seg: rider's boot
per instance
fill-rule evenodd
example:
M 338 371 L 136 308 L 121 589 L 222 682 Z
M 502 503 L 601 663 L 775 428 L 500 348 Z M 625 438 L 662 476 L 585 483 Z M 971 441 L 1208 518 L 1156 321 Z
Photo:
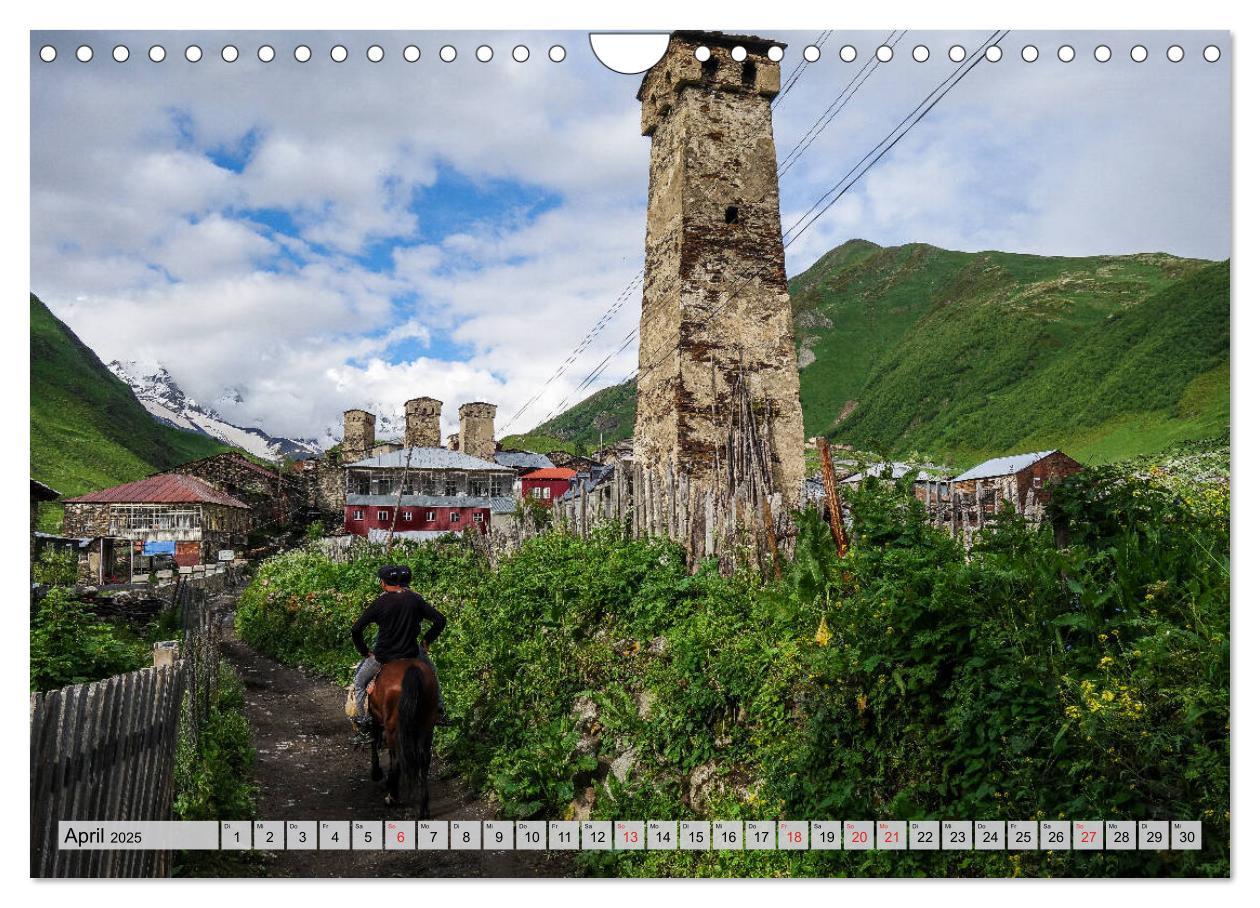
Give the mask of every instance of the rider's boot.
M 368 716 L 369 717 L 355 718 L 354 723 L 355 731 L 350 742 L 355 745 L 368 745 L 372 743 L 374 737 L 373 722 L 372 718 Z

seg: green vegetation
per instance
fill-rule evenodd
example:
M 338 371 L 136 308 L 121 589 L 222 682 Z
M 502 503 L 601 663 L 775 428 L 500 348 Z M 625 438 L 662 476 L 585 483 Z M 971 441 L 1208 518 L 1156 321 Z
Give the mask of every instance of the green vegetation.
M 561 451 L 577 455 L 587 455 L 592 450 L 591 446 L 575 441 L 537 432 L 504 436 L 500 441 L 503 448 L 509 450 L 521 450 L 542 453 Z
M 578 864 L 589 874 L 663 876 L 867 875 L 1088 876 L 1229 875 L 1229 489 L 1162 473 L 1149 480 L 1101 467 L 1078 474 L 1056 488 L 1048 524 L 1030 528 L 1009 511 L 991 523 L 968 558 L 957 542 L 931 527 L 907 487 L 871 481 L 853 493 L 852 549 L 841 561 L 818 514 L 801 514 L 795 556 L 781 581 L 766 582 L 745 572 L 726 578 L 707 565 L 689 574 L 680 550 L 664 541 L 634 541 L 607 525 L 585 540 L 561 533 L 543 533 L 491 567 L 461 542 L 404 546 L 389 557 L 412 565 L 416 585 L 451 621 L 433 651 L 456 727 L 438 730 L 443 758 L 513 817 L 570 817 L 581 803 L 597 818 L 1186 818 L 1204 821 L 1203 852 L 1016 852 L 802 853 L 714 852 L 581 853 Z M 339 564 L 308 548 L 265 561 L 238 605 L 237 630 L 253 647 L 345 682 L 356 660 L 347 628 L 374 594 L 382 550 L 365 545 Z
M 886 248 L 854 239 L 832 250 L 789 283 L 798 343 L 802 355 L 801 394 L 806 432 L 903 460 L 910 452 L 963 467 L 1000 454 L 1058 447 L 1085 463 L 1106 463 L 1155 452 L 1180 442 L 1217 436 L 1229 423 L 1229 265 L 1156 254 L 1063 258 L 993 252 L 963 253 L 917 244 Z M 633 384 L 602 390 L 539 428 L 566 438 L 590 440 L 598 419 L 608 441 L 631 436 L 634 416 Z
M 631 380 L 597 391 L 559 415 L 539 426 L 528 435 L 540 434 L 554 437 L 581 445 L 587 453 L 598 448 L 602 440 L 605 445 L 631 437 L 634 429 L 636 402 L 636 384 Z
M 32 578 L 35 583 L 50 586 L 73 586 L 77 580 L 78 559 L 77 554 L 71 549 L 55 546 L 45 546 L 32 564 Z
M 98 357 L 32 293 L 30 300 L 31 373 L 30 422 L 31 475 L 69 497 L 99 488 L 139 479 L 152 473 L 194 459 L 230 449 L 207 436 L 168 427 L 156 421 L 135 398 L 129 387 L 106 368 Z M 40 528 L 59 533 L 62 508 L 55 502 L 41 506 Z
M 32 691 L 51 690 L 71 684 L 90 682 L 145 667 L 151 660 L 150 645 L 117 622 L 104 621 L 93 615 L 85 604 L 72 598 L 71 591 L 64 587 L 54 587 L 44 596 L 31 618 L 30 631 L 30 685 Z
M 186 701 L 183 709 L 176 752 L 174 817 L 180 820 L 248 819 L 254 816 L 256 791 L 249 778 L 256 755 L 251 742 L 250 728 L 244 712 L 244 683 L 226 660 L 221 660 L 205 724 L 195 741 L 188 723 L 192 711 Z M 257 857 L 230 852 L 181 852 L 176 867 L 176 876 L 237 876 L 244 872 L 244 866 Z

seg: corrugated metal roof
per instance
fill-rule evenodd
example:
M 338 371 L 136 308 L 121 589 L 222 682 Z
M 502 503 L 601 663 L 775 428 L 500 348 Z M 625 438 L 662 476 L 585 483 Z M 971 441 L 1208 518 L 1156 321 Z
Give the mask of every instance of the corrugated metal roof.
M 577 475 L 577 471 L 569 468 L 556 467 L 533 470 L 523 475 L 521 479 L 542 480 L 568 480 Z
M 613 476 L 615 465 L 608 465 L 597 465 L 588 472 L 579 473 L 575 474 L 576 485 L 571 481 L 571 488 L 562 494 L 557 500 L 565 500 L 578 497 L 583 486 L 589 494 Z
M 71 503 L 205 503 L 245 509 L 249 506 L 198 477 L 184 474 L 162 473 L 134 482 L 103 489 L 67 500 Z
M 407 466 L 410 455 L 410 469 L 452 469 L 472 471 L 510 472 L 510 468 L 442 447 L 415 447 L 407 448 L 354 462 L 348 466 L 362 468 L 394 468 L 401 469 Z
M 37 480 L 30 478 L 30 485 L 31 497 L 43 500 L 53 500 L 60 497 L 61 493 L 49 486 Z
M 503 451 L 495 453 L 495 460 L 499 465 L 515 469 L 542 469 L 551 468 L 555 466 L 552 460 L 544 454 L 524 451 Z
M 868 477 L 900 479 L 914 469 L 912 465 L 898 462 L 876 464 L 845 477 L 840 483 L 845 484 L 856 484 Z M 935 478 L 921 469 L 915 476 L 915 481 L 925 481 Z
M 1020 471 L 1056 452 L 1052 450 L 994 458 L 984 462 L 955 477 L 953 481 L 964 481 L 1010 475 Z

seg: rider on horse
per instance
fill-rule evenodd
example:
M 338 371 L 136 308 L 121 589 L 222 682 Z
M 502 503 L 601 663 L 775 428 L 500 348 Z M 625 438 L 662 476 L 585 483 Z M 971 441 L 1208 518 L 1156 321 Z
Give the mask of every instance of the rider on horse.
M 355 647 L 363 658 L 356 672 L 354 682 L 357 708 L 355 722 L 363 736 L 369 733 L 373 720 L 367 706 L 367 687 L 386 662 L 398 659 L 420 659 L 432 666 L 427 650 L 444 629 L 447 620 L 444 616 L 409 588 L 412 572 L 404 565 L 385 565 L 379 569 L 378 576 L 383 592 L 364 612 L 351 628 L 351 634 Z M 378 629 L 374 647 L 370 651 L 362 635 L 370 624 L 376 624 Z M 449 724 L 438 688 L 439 725 Z M 431 621 L 431 626 L 420 644 L 417 640 L 424 620 Z

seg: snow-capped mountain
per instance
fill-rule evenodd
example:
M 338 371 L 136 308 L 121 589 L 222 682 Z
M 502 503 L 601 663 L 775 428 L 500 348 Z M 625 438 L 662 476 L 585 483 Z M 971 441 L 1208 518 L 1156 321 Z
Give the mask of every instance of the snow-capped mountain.
M 146 365 L 135 362 L 122 362 L 115 360 L 107 366 L 113 373 L 130 386 L 139 402 L 158 420 L 176 428 L 199 432 L 260 457 L 275 460 L 285 457 L 297 457 L 320 454 L 321 447 L 315 441 L 272 436 L 259 428 L 238 426 L 224 420 L 213 407 L 205 407 L 185 394 L 169 371 L 161 365 Z M 229 388 L 222 399 L 242 403 L 240 392 Z

